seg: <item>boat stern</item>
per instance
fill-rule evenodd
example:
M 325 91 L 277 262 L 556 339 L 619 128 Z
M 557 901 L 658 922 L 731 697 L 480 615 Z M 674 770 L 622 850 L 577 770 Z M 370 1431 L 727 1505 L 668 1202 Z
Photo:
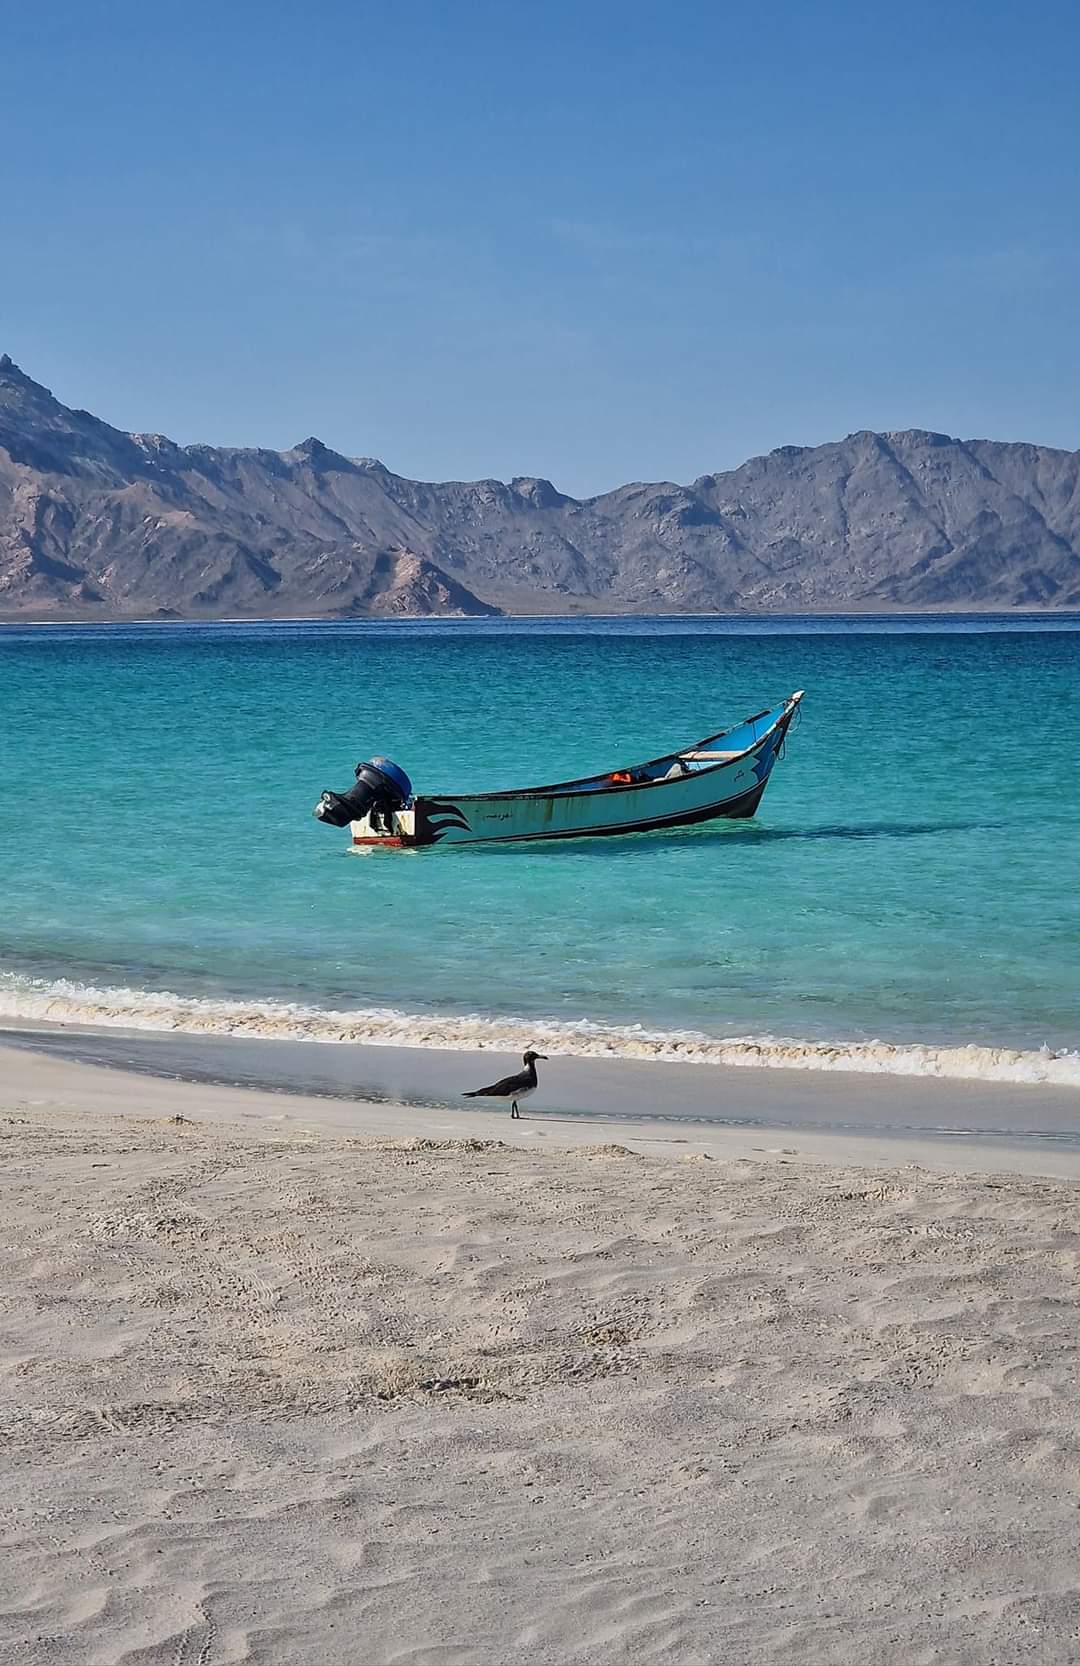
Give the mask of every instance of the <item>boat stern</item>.
M 405 848 L 416 844 L 416 812 L 412 807 L 393 810 L 375 810 L 349 824 L 352 847 L 357 848 Z

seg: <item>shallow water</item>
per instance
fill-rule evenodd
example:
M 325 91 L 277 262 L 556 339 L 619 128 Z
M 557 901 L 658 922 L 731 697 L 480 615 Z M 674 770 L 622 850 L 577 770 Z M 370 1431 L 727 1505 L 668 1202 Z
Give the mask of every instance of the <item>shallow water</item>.
M 1075 1048 L 1080 987 L 1080 741 L 1080 620 L 1018 621 L 621 621 L 0 628 L 0 845 L 6 896 L 0 923 L 0 1010 L 266 1033 L 516 1041 L 535 1028 L 595 1050 L 665 1050 L 720 1057 L 704 1038 L 770 1038 L 746 1054 L 814 1066 L 837 1062 L 832 1043 L 855 1043 L 857 1060 L 885 1069 L 1040 1073 L 1039 1060 L 1010 1061 L 985 1049 Z M 753 822 L 549 846 L 358 854 L 309 815 L 320 788 L 349 784 L 355 759 L 381 751 L 399 760 L 420 790 L 476 790 L 572 776 L 661 752 L 775 702 L 799 686 L 808 690 L 802 716 Z

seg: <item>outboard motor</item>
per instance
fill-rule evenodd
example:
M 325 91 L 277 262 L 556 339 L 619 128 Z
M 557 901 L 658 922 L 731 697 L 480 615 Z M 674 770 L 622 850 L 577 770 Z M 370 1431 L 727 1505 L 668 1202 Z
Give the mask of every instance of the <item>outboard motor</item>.
M 345 793 L 339 794 L 328 790 L 323 792 L 313 812 L 316 818 L 335 827 L 342 827 L 376 812 L 388 818 L 392 811 L 405 807 L 412 795 L 412 785 L 406 773 L 389 759 L 378 756 L 355 766 L 356 785 Z

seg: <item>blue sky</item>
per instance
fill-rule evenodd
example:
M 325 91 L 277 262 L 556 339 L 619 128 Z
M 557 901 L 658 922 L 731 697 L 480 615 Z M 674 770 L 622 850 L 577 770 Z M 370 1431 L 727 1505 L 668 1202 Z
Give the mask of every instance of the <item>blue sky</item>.
M 312 433 L 350 455 L 377 455 L 398 472 L 429 479 L 541 473 L 582 495 L 634 478 L 687 480 L 783 443 L 816 443 L 864 427 L 914 427 L 1080 448 L 1080 10 L 1063 4 L 813 4 L 460 3 L 184 4 L 0 2 L 0 167 L 0 346 L 61 397 L 128 429 L 162 431 L 183 442 L 287 446 Z

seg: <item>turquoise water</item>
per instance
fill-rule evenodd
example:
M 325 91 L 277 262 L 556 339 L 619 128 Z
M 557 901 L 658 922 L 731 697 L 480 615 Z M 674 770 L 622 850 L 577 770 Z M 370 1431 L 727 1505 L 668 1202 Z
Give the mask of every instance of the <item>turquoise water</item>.
M 643 621 L 0 628 L 0 852 L 5 878 L 0 940 L 0 1011 L 223 1028 L 259 1023 L 264 1033 L 345 1033 L 322 1012 L 349 1013 L 357 1031 L 443 1039 L 466 1017 L 514 1024 L 610 1028 L 609 1048 L 644 1032 L 930 1047 L 1076 1048 L 1080 986 L 1080 621 L 1029 629 L 978 621 Z M 476 790 L 572 776 L 665 751 L 802 689 L 808 698 L 755 821 L 556 846 L 351 854 L 346 833 L 316 824 L 310 810 L 321 788 L 348 786 L 356 759 L 381 751 L 401 762 L 419 790 Z

